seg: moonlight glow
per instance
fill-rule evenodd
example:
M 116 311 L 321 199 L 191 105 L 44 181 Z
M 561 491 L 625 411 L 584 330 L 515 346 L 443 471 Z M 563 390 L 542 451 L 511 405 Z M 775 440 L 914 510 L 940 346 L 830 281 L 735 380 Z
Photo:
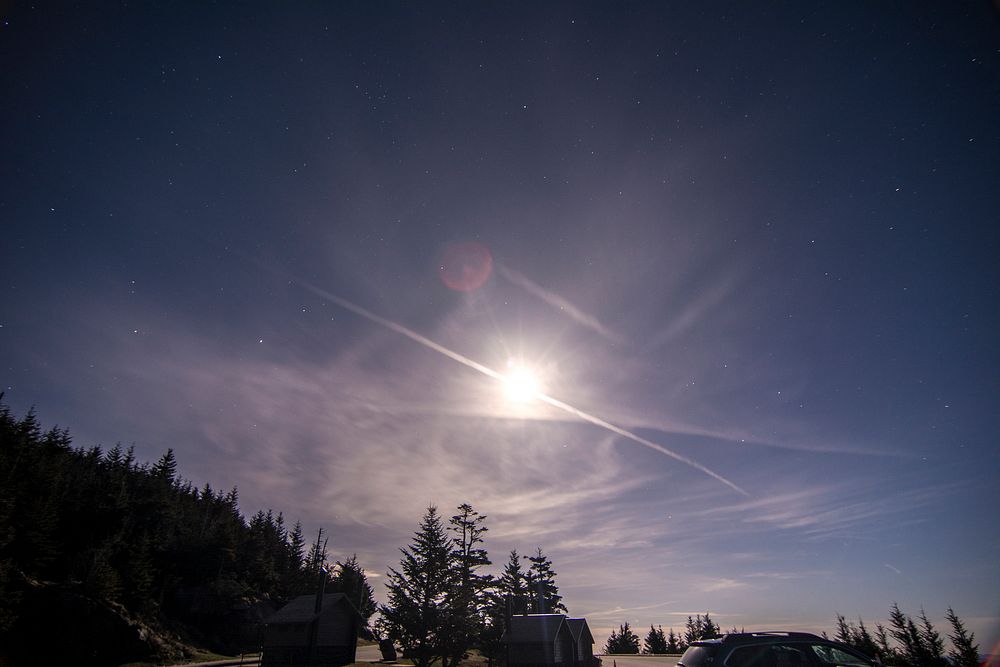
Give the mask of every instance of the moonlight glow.
M 507 400 L 518 403 L 525 403 L 534 400 L 540 392 L 540 384 L 536 375 L 528 369 L 515 366 L 503 377 L 504 394 Z

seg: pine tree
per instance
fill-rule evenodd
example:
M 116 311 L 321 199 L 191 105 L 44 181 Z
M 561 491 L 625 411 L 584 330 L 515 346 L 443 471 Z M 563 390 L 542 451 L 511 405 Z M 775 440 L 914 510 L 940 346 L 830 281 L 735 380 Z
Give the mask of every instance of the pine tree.
M 944 658 L 944 644 L 943 640 L 938 632 L 927 617 L 923 608 L 921 608 L 919 633 L 929 661 L 933 665 L 948 665 Z
M 335 566 L 333 576 L 328 591 L 333 592 L 343 593 L 360 614 L 366 626 L 369 620 L 377 609 L 372 588 L 363 569 L 357 560 L 357 555 L 355 554 L 343 562 L 338 561 Z
M 417 667 L 428 667 L 433 660 L 445 657 L 447 651 L 442 633 L 446 628 L 447 611 L 445 606 L 455 583 L 454 571 L 451 567 L 451 543 L 439 518 L 435 507 L 430 506 L 425 514 L 410 546 L 401 549 L 402 557 L 399 570 L 390 568 L 386 585 L 388 604 L 380 607 L 385 629 L 390 639 L 399 644 Z
M 877 649 L 877 656 L 884 662 L 889 662 L 894 656 L 894 648 L 889 644 L 888 633 L 884 625 L 880 623 L 876 623 L 875 627 L 874 642 Z
M 853 645 L 862 652 L 871 657 L 881 657 L 879 649 L 864 623 L 863 619 L 859 617 L 857 630 L 853 638 Z
M 688 645 L 702 638 L 703 622 L 700 614 L 698 614 L 694 620 L 689 614 L 685 627 L 684 641 L 686 645 Z
M 526 573 L 521 568 L 520 559 L 516 550 L 512 550 L 509 555 L 509 559 L 502 574 L 497 581 L 496 591 L 502 597 L 510 601 L 512 614 L 522 614 L 527 613 L 528 597 L 530 593 L 527 587 Z
M 619 653 L 620 637 L 619 632 L 613 629 L 612 630 L 607 639 L 604 649 L 604 654 L 609 655 Z
M 947 611 L 947 619 L 952 627 L 952 632 L 949 637 L 954 648 L 948 653 L 954 667 L 979 667 L 979 645 L 974 643 L 975 639 L 974 633 L 968 633 L 962 622 L 950 606 Z
M 525 574 L 521 568 L 521 560 L 516 550 L 511 550 L 509 558 L 500 576 L 493 580 L 488 596 L 487 622 L 480 637 L 480 649 L 491 662 L 502 655 L 503 646 L 501 639 L 506 629 L 507 616 L 527 613 L 527 591 Z
M 852 633 L 851 628 L 846 619 L 842 614 L 838 613 L 836 615 L 837 630 L 835 636 L 836 640 L 846 644 L 853 644 L 852 639 Z
M 172 448 L 168 448 L 166 452 L 161 457 L 153 467 L 151 471 L 154 478 L 173 484 L 175 479 L 177 470 L 177 462 Z
M 683 651 L 680 638 L 674 631 L 672 627 L 671 627 L 666 638 L 666 648 L 665 653 L 672 654 L 682 653 Z
M 606 654 L 639 654 L 639 637 L 632 631 L 628 622 L 620 626 L 618 633 L 613 630 L 606 643 L 605 650 Z
M 667 653 L 667 641 L 661 626 L 657 629 L 652 624 L 648 633 L 644 641 L 643 653 L 648 654 L 662 654 Z
M 449 521 L 449 529 L 452 534 L 451 566 L 454 570 L 455 584 L 448 601 L 448 630 L 446 634 L 449 655 L 442 667 L 453 667 L 465 657 L 469 648 L 477 641 L 483 631 L 485 624 L 486 590 L 491 581 L 490 577 L 479 572 L 479 568 L 492 564 L 483 546 L 483 535 L 489 530 L 484 525 L 486 516 L 480 514 L 467 503 L 459 506 L 458 511 Z
M 562 601 L 562 597 L 559 593 L 555 580 L 556 573 L 552 569 L 552 563 L 543 553 L 542 548 L 538 547 L 535 556 L 526 557 L 531 563 L 528 571 L 527 580 L 530 595 L 533 602 L 532 608 L 535 613 L 549 613 L 568 612 Z
M 701 632 L 700 638 L 704 639 L 717 637 L 720 633 L 720 627 L 711 620 L 708 612 L 706 612 L 702 621 Z

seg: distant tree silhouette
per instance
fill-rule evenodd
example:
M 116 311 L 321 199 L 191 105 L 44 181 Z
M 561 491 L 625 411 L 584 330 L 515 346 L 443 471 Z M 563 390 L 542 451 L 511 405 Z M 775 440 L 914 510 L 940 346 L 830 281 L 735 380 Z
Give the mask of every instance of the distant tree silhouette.
M 643 653 L 648 654 L 664 654 L 668 652 L 667 647 L 667 639 L 661 627 L 656 628 L 652 624 L 644 642 Z
M 682 653 L 683 649 L 681 643 L 681 639 L 674 631 L 672 627 L 671 627 L 666 637 L 666 648 L 665 653 L 672 654 Z
M 710 617 L 709 613 L 706 612 L 701 622 L 700 638 L 703 639 L 716 637 L 721 634 L 721 629 Z
M 624 625 L 620 625 L 618 632 L 613 630 L 606 642 L 605 649 L 605 654 L 638 654 L 640 638 L 631 630 L 629 623 L 625 621 Z

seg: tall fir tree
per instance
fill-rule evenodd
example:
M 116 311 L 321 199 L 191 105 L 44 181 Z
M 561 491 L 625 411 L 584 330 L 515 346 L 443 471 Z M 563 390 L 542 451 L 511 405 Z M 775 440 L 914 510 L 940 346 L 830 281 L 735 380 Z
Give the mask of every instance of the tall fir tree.
M 969 633 L 962 622 L 950 606 L 947 611 L 947 619 L 952 628 L 949 638 L 953 647 L 949 654 L 952 664 L 956 667 L 976 667 L 980 664 L 979 647 L 975 642 L 974 633 Z
M 939 633 L 928 618 L 923 608 L 921 607 L 919 633 L 927 654 L 927 658 L 931 666 L 947 667 L 947 662 L 944 656 L 944 642 Z
M 555 582 L 556 572 L 552 570 L 552 562 L 544 554 L 540 546 L 538 547 L 535 555 L 526 557 L 530 564 L 526 578 L 531 604 L 529 608 L 535 613 L 567 613 L 567 609 L 563 603 L 558 587 Z
M 488 604 L 487 621 L 480 638 L 480 649 L 491 663 L 501 657 L 504 646 L 501 641 L 506 628 L 508 615 L 527 613 L 527 598 L 526 575 L 521 568 L 521 559 L 516 550 L 512 550 L 501 574 L 494 579 L 488 591 Z
M 401 646 L 417 667 L 429 667 L 432 661 L 445 658 L 448 652 L 447 639 L 443 634 L 447 629 L 447 604 L 455 583 L 454 571 L 451 565 L 452 544 L 442 524 L 435 507 L 430 506 L 425 514 L 410 546 L 401 549 L 402 557 L 399 570 L 389 569 L 386 585 L 388 604 L 380 606 L 382 625 L 391 640 Z
M 451 517 L 448 528 L 452 535 L 451 567 L 454 571 L 454 585 L 448 600 L 447 656 L 442 667 L 454 667 L 467 656 L 467 651 L 480 639 L 486 624 L 486 594 L 491 581 L 490 577 L 480 572 L 480 568 L 492 564 L 483 546 L 483 535 L 489 530 L 485 525 L 486 516 L 479 513 L 466 503 L 457 508 L 458 513 Z

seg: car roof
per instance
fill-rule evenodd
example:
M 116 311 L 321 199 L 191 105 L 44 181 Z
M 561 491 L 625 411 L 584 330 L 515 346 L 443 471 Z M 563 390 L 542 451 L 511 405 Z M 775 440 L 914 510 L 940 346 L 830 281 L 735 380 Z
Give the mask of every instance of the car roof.
M 713 638 L 704 639 L 691 642 L 690 646 L 716 646 L 724 644 L 741 643 L 771 643 L 776 641 L 803 640 L 817 642 L 828 642 L 829 640 L 815 634 L 802 632 L 772 631 L 760 631 L 762 632 L 738 633 L 732 633 Z

